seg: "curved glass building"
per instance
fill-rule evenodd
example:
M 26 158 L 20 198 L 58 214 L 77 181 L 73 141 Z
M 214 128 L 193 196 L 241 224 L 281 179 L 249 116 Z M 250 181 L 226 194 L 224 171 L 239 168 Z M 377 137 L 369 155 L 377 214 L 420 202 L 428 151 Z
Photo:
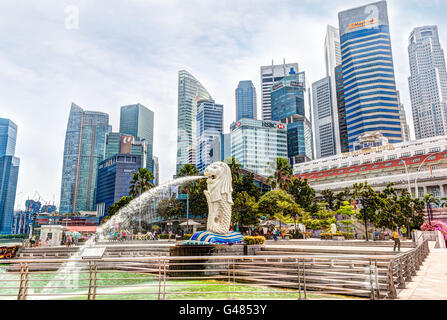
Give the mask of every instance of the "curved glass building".
M 178 127 L 177 150 L 176 173 L 185 164 L 196 164 L 195 152 L 196 150 L 196 128 L 197 102 L 200 100 L 212 100 L 212 97 L 199 81 L 195 77 L 185 70 L 180 70 L 178 77 Z

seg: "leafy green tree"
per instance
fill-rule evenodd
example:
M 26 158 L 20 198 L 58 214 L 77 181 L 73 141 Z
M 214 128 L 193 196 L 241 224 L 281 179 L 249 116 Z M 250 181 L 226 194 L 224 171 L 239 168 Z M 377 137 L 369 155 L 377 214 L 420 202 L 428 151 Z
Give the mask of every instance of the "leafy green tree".
M 335 212 L 327 209 L 326 210 L 327 204 L 323 202 L 317 204 L 318 208 L 315 213 L 311 213 L 309 217 L 305 218 L 303 222 L 306 228 L 314 230 L 325 230 L 329 229 L 331 224 L 336 222 Z
M 192 187 L 188 192 L 189 194 L 189 204 L 190 202 L 189 208 L 192 216 L 205 218 L 208 214 L 208 206 L 206 197 L 203 191 L 207 189 L 207 184 L 205 179 L 201 179 L 195 181 Z
M 232 208 L 232 217 L 231 217 L 233 225 L 238 225 L 241 231 L 244 231 L 246 227 L 251 225 L 256 226 L 259 224 L 259 216 L 256 210 L 256 202 L 255 198 L 249 195 L 246 191 L 243 191 L 239 193 L 238 192 L 234 200 L 234 204 Z
M 130 188 L 129 195 L 133 197 L 134 198 L 154 187 L 154 184 L 150 182 L 154 179 L 154 177 L 152 173 L 149 169 L 145 168 L 139 168 L 137 172 L 136 173 L 132 173 L 132 178 L 130 182 Z
M 172 228 L 172 220 L 177 217 L 179 217 L 183 214 L 184 208 L 183 209 L 183 204 L 181 201 L 177 200 L 176 193 L 172 193 L 174 194 L 170 197 L 172 198 L 167 198 L 160 200 L 158 204 L 156 209 L 157 213 L 162 219 L 167 220 L 168 220 L 170 224 Z
M 303 209 L 308 212 L 313 213 L 318 212 L 319 208 L 316 204 L 315 190 L 309 186 L 307 179 L 303 179 L 294 177 L 292 177 L 289 184 L 287 189 L 288 193 L 292 195 L 296 203 Z
M 103 224 L 106 222 L 121 209 L 125 207 L 133 198 L 129 196 L 123 196 L 120 200 L 116 202 L 112 205 L 108 207 L 107 213 L 108 213 L 106 217 L 105 217 L 101 220 L 101 224 Z
M 244 191 L 249 195 L 252 197 L 254 197 L 256 201 L 258 201 L 261 194 L 259 187 L 255 184 L 254 179 L 254 174 L 250 172 L 246 174 L 241 175 L 243 176 L 242 177 L 233 182 L 233 202 L 235 199 L 237 194 L 238 194 Z
M 298 229 L 297 227 L 298 223 L 302 223 L 309 217 L 308 213 L 297 204 L 293 201 L 278 201 L 277 203 L 278 207 L 282 210 L 283 214 L 276 214 L 279 216 L 275 216 L 276 219 L 284 222 L 285 223 L 294 223 L 295 229 L 295 234 L 298 234 Z
M 234 184 L 241 179 L 241 170 L 242 166 L 239 162 L 235 157 L 229 157 L 224 161 L 229 167 L 231 171 L 232 175 L 233 188 L 234 188 Z
M 182 192 L 187 193 L 187 211 L 189 209 L 188 216 L 190 212 L 194 217 L 202 216 L 206 216 L 208 211 L 207 201 L 205 196 L 203 192 L 207 187 L 205 179 L 201 179 L 193 181 L 184 184 Z M 179 170 L 177 177 L 195 176 L 199 176 L 199 171 L 195 165 L 189 164 L 184 164 Z
M 335 210 L 337 210 L 343 205 L 344 201 L 348 201 L 349 202 L 351 198 L 351 192 L 349 188 L 347 187 L 346 186 L 345 190 L 340 192 L 335 195 L 336 200 Z
M 336 209 L 336 198 L 334 193 L 332 190 L 326 189 L 321 192 L 322 197 L 324 202 L 327 203 L 327 209 L 333 211 L 337 210 Z
M 258 202 L 256 207 L 261 216 L 265 216 L 268 219 L 272 219 L 276 213 L 280 213 L 284 210 L 278 205 L 282 202 L 295 203 L 293 196 L 289 194 L 283 190 L 273 190 L 268 192 L 261 196 Z
M 381 207 L 381 200 L 371 186 L 366 182 L 364 183 L 357 183 L 353 185 L 352 197 L 356 200 L 360 200 L 362 208 L 356 212 L 356 218 L 363 222 L 365 229 L 366 242 L 368 240 L 368 223 L 374 223 L 377 217 L 376 213 Z
M 343 201 L 343 202 L 340 207 L 336 210 L 336 214 L 340 216 L 342 218 L 338 220 L 338 223 L 342 226 L 344 231 L 347 232 L 352 232 L 354 228 L 353 225 L 353 220 L 352 218 L 355 214 L 355 210 L 353 206 L 351 205 L 349 201 Z
M 274 164 L 270 164 L 275 168 L 273 174 L 267 179 L 267 183 L 274 189 L 280 189 L 287 190 L 290 180 L 293 175 L 293 171 L 291 166 L 288 160 L 284 158 L 277 158 Z
M 179 170 L 178 174 L 176 175 L 179 177 L 194 176 L 199 175 L 199 171 L 195 165 L 191 164 L 184 164 Z
M 437 198 L 432 194 L 426 194 L 423 199 L 423 201 L 425 204 L 427 211 L 427 212 L 429 223 L 431 223 L 432 215 L 432 205 L 440 205 L 440 200 Z

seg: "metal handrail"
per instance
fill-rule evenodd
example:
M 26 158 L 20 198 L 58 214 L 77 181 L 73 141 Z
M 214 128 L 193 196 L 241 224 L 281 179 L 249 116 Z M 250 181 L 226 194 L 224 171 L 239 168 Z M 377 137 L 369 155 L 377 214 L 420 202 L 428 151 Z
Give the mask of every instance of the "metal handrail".
M 246 282 L 250 287 L 259 288 L 256 292 L 286 295 L 305 300 L 309 290 L 321 294 L 339 294 L 364 297 L 373 299 L 396 298 L 395 284 L 404 283 L 409 281 L 429 252 L 428 241 L 423 242 L 414 249 L 395 255 L 390 254 L 380 255 L 285 255 L 215 256 L 181 256 L 107 257 L 94 261 L 84 260 L 78 257 L 67 259 L 16 259 L 3 261 L 2 267 L 8 270 L 7 274 L 18 275 L 20 279 L 3 279 L 12 285 L 0 288 L 0 297 L 13 297 L 13 294 L 4 294 L 3 290 L 18 290 L 14 297 L 21 300 L 31 297 L 59 297 L 82 296 L 87 293 L 87 299 L 95 299 L 99 296 L 117 296 L 126 287 L 126 295 L 134 296 L 143 295 L 157 299 L 165 299 L 178 295 L 194 295 L 207 293 L 212 298 L 223 291 L 212 291 L 213 285 L 216 288 L 228 286 L 228 298 L 234 299 L 239 294 L 253 292 L 242 287 Z M 48 281 L 54 289 L 68 288 L 42 276 L 46 272 L 34 270 L 53 269 L 66 262 L 73 262 L 79 276 L 89 274 L 88 279 L 83 278 L 78 281 L 87 281 L 86 285 L 78 285 L 76 291 L 51 293 L 35 291 L 44 288 L 38 281 Z M 143 283 L 132 283 L 123 287 L 120 283 L 125 280 L 139 281 Z M 119 277 L 109 278 L 101 275 L 102 272 L 113 273 Z M 129 272 L 139 274 L 142 278 L 135 276 L 127 277 L 119 275 Z M 193 283 L 198 280 L 203 281 L 214 281 L 211 283 Z M 144 291 L 143 288 L 152 288 L 159 291 Z M 205 290 L 193 290 L 202 285 Z M 289 291 L 278 289 L 283 287 Z M 31 287 L 34 292 L 28 292 Z M 83 293 L 86 288 L 89 292 Z

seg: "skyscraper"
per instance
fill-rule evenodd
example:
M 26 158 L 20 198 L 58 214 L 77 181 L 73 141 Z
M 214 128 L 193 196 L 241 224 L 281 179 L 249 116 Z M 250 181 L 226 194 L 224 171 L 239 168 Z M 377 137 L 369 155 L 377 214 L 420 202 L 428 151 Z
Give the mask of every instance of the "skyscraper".
M 410 135 L 409 126 L 407 122 L 405 108 L 404 110 L 404 106 L 400 99 L 400 94 L 397 90 L 399 109 L 399 113 L 402 131 L 402 134 L 404 142 L 410 141 Z
M 108 127 L 109 116 L 105 113 L 89 111 L 85 111 L 72 102 L 65 139 L 60 204 L 60 213 L 84 211 L 92 211 L 96 210 L 95 192 L 96 188 L 98 164 L 105 158 L 106 135 Z
M 20 161 L 20 159 L 14 156 L 15 152 L 16 139 L 17 135 L 17 125 L 9 119 L 0 118 L 0 234 L 9 234 L 12 232 L 12 228 L 14 213 L 14 208 L 16 193 Z
M 197 111 L 197 118 L 196 122 L 197 126 L 197 144 L 196 165 L 199 171 L 202 173 L 211 162 L 210 152 L 212 141 L 223 133 L 223 105 L 217 104 L 212 100 L 199 100 L 197 103 L 198 106 Z
M 144 141 L 147 145 L 147 157 L 145 166 L 153 173 L 153 142 L 154 120 L 154 112 L 139 103 L 133 105 L 123 106 L 121 107 L 120 118 L 120 134 L 125 135 L 132 135 L 136 141 Z
M 287 143 L 287 131 L 286 126 L 280 122 L 269 121 L 265 120 L 242 119 L 231 124 L 230 128 L 231 132 L 231 155 L 241 164 L 242 168 L 249 170 L 253 172 L 267 177 L 272 175 L 274 170 L 273 166 L 276 162 L 277 158 L 288 158 Z
M 316 158 L 318 158 L 336 155 L 336 135 L 340 133 L 335 128 L 335 116 L 333 111 L 332 98 L 334 95 L 336 98 L 336 93 L 332 92 L 332 84 L 331 77 L 326 77 L 312 84 L 313 114 L 316 154 Z
M 108 215 L 108 207 L 118 201 L 124 196 L 129 196 L 130 181 L 132 178 L 132 174 L 138 171 L 144 164 L 140 155 L 130 154 L 116 154 L 100 162 L 98 168 L 97 193 L 96 200 L 98 216 L 101 217 Z
M 199 81 L 186 70 L 179 71 L 178 86 L 178 127 L 176 173 L 185 164 L 195 164 L 196 162 L 195 156 L 196 142 L 196 127 L 197 105 L 197 100 L 208 99 L 212 99 L 212 97 Z
M 342 70 L 342 65 L 338 65 L 335 69 L 336 90 L 337 106 L 338 122 L 340 142 L 340 149 L 341 153 L 345 153 L 349 152 L 349 148 L 347 128 L 346 117 L 346 113 L 344 95 L 343 79 Z
M 294 68 L 294 70 L 298 70 L 298 63 L 290 63 L 286 64 L 284 58 L 283 64 L 278 65 L 274 65 L 273 59 L 271 65 L 267 66 L 261 66 L 260 70 L 262 91 L 261 101 L 262 105 L 262 120 L 272 120 L 271 107 L 271 89 L 274 83 L 281 80 L 283 77 L 287 76 L 291 68 Z
M 293 164 L 309 161 L 313 159 L 313 150 L 312 127 L 311 123 L 309 119 L 310 115 L 309 98 L 306 93 L 305 72 L 296 73 L 292 67 L 288 76 L 284 77 L 273 85 L 271 89 L 271 115 L 273 121 L 279 121 L 284 124 L 287 124 L 287 142 L 289 163 Z
M 338 65 L 341 65 L 341 55 L 340 42 L 339 29 L 332 26 L 328 25 L 325 40 L 324 47 L 325 55 L 326 73 L 326 77 L 329 77 L 330 85 L 330 95 L 332 111 L 332 116 L 334 136 L 334 141 L 335 147 L 334 154 L 341 152 L 340 122 L 338 111 L 337 96 L 336 72 L 335 70 Z M 318 145 L 317 147 L 317 153 L 318 151 Z M 318 153 L 317 156 L 318 159 Z
M 325 54 L 326 76 L 333 77 L 335 76 L 335 68 L 342 63 L 341 57 L 340 40 L 339 29 L 336 28 L 330 25 L 327 25 L 327 29 L 326 34 L 324 48 Z
M 403 141 L 399 112 L 398 100 L 395 80 L 386 0 L 359 7 L 338 13 L 341 45 L 343 83 L 349 148 L 353 150 L 356 139 L 365 134 L 380 133 L 391 143 L 398 143 Z
M 256 90 L 251 80 L 246 81 L 240 81 L 237 88 L 235 89 L 236 107 L 236 119 L 237 121 L 243 118 L 256 119 L 257 117 Z
M 409 85 L 414 124 L 416 139 L 420 139 L 442 135 L 447 135 L 447 75 L 444 52 L 440 44 L 437 26 L 425 26 L 416 28 L 410 33 L 408 51 L 409 55 L 410 69 Z

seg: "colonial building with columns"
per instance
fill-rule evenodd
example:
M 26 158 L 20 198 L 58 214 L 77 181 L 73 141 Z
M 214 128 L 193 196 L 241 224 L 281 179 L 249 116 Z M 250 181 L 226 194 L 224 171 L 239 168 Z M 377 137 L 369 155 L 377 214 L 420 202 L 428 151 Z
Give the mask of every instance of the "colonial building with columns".
M 354 183 L 367 182 L 376 190 L 384 189 L 391 181 L 398 190 L 407 189 L 414 197 L 418 189 L 418 195 L 421 199 L 425 194 L 432 194 L 439 198 L 447 196 L 447 136 L 436 137 L 395 144 L 389 144 L 383 141 L 383 137 L 380 137 L 381 144 L 369 142 L 365 147 L 356 151 L 294 165 L 294 175 L 308 180 L 309 184 L 318 192 L 328 189 L 336 192 L 343 191 L 346 187 L 351 188 Z

